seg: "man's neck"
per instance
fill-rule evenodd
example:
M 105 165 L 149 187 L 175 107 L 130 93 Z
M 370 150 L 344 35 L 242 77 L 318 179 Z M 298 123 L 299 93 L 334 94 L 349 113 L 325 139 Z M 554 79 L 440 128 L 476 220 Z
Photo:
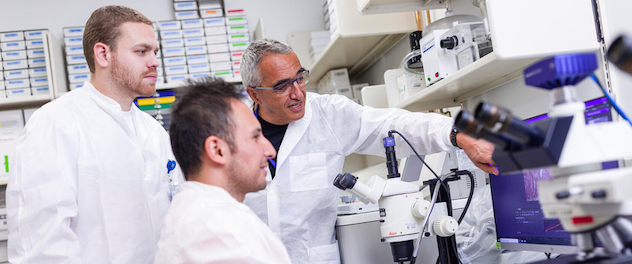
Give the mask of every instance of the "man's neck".
M 121 87 L 117 87 L 111 80 L 113 79 L 104 76 L 100 78 L 96 74 L 92 73 L 90 83 L 102 94 L 116 101 L 120 106 L 122 111 L 130 111 L 132 105 L 135 97 L 126 93 Z
M 246 193 L 241 193 L 236 190 L 231 185 L 228 180 L 224 170 L 218 169 L 208 168 L 204 169 L 204 167 L 197 175 L 193 175 L 189 176 L 189 180 L 198 182 L 209 185 L 215 186 L 223 189 L 228 192 L 231 196 L 239 202 L 243 202 Z

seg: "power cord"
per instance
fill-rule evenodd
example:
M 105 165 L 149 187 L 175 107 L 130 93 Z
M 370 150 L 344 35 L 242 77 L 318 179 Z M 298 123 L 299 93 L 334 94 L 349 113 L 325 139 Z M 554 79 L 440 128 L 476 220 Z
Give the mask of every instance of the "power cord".
M 625 120 L 632 126 L 632 122 L 619 106 L 616 103 L 607 91 L 601 84 L 597 78 L 594 74 L 595 73 L 591 73 L 590 76 L 599 87 L 602 91 L 604 95 L 607 99 L 609 102 L 622 118 Z

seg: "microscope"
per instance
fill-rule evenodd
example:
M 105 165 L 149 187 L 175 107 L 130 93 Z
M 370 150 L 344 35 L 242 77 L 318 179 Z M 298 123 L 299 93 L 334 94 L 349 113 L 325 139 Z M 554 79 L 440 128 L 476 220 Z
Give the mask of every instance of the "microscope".
M 632 263 L 632 223 L 629 219 L 632 214 L 632 168 L 601 170 L 601 162 L 632 158 L 632 124 L 628 122 L 613 122 L 585 125 L 583 102 L 577 99 L 574 85 L 590 76 L 597 82 L 592 73 L 599 67 L 596 53 L 558 55 L 535 63 L 524 70 L 524 78 L 527 85 L 550 90 L 552 106 L 548 114 L 552 118 L 527 124 L 514 116 L 506 108 L 486 102 L 479 103 L 473 114 L 466 110 L 460 112 L 455 121 L 455 128 L 473 137 L 485 139 L 496 146 L 492 157 L 502 174 L 540 168 L 550 168 L 552 179 L 538 181 L 538 191 L 541 207 L 546 218 L 559 218 L 564 229 L 571 234 L 572 244 L 579 248 L 578 256 L 568 256 L 549 261 L 557 263 Z M 630 49 L 623 51 L 617 48 L 618 56 L 630 56 Z M 630 65 L 629 61 L 625 63 L 616 61 L 617 65 Z M 600 245 L 604 251 L 594 250 Z

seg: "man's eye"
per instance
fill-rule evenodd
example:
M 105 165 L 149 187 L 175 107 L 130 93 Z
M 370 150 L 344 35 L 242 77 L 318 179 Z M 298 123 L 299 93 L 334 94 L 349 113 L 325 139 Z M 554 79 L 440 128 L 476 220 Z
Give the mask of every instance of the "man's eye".
M 144 55 L 145 54 L 145 50 L 140 50 L 142 51 L 138 51 L 139 53 Z

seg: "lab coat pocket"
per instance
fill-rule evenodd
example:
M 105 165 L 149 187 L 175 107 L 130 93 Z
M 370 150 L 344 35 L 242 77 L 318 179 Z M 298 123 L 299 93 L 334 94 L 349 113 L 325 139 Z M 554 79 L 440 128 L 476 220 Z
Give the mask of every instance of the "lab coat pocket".
M 340 264 L 340 256 L 339 252 L 338 243 L 336 242 L 333 244 L 309 248 L 309 263 L 316 264 Z
M 297 192 L 327 188 L 328 186 L 327 180 L 326 153 L 312 153 L 310 154 L 302 155 L 290 157 L 290 183 L 292 192 Z

